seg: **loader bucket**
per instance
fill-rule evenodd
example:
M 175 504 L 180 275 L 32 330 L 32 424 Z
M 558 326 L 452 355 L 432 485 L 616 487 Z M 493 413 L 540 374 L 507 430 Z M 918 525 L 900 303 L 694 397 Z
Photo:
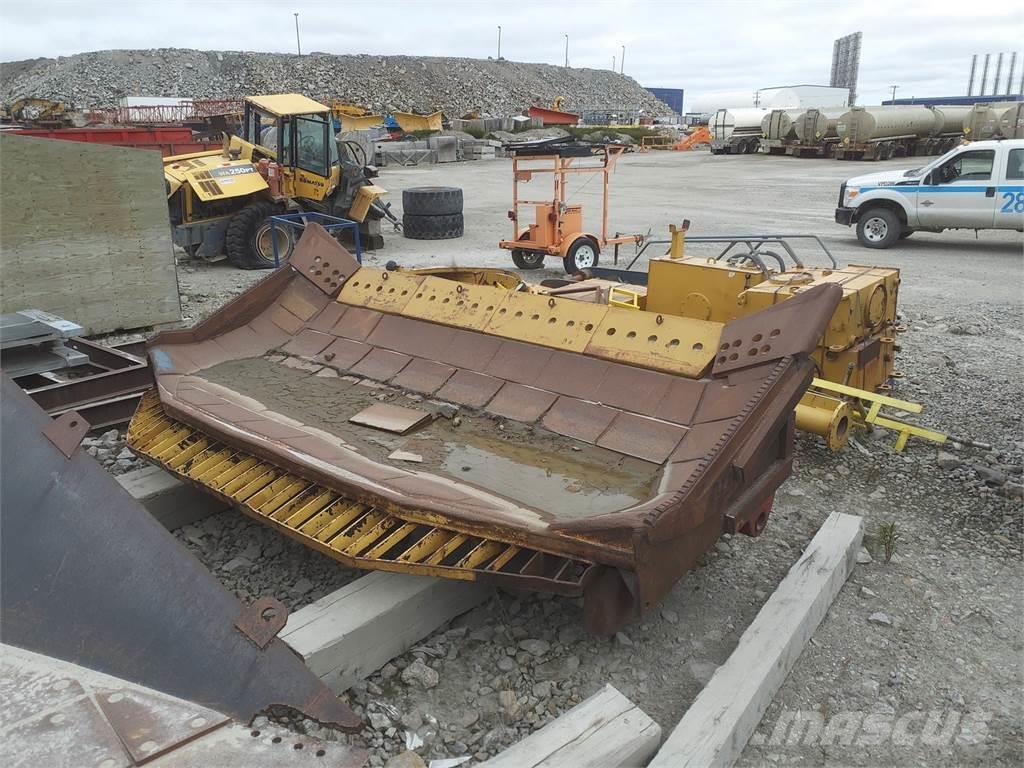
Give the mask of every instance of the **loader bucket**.
M 793 408 L 812 378 L 812 352 L 842 293 L 836 285 L 816 288 L 760 313 L 723 324 L 544 296 L 460 269 L 444 275 L 363 268 L 321 228 L 309 226 L 288 267 L 276 272 L 194 329 L 161 333 L 148 346 L 157 387 L 141 404 L 128 433 L 133 450 L 288 535 L 350 566 L 430 575 L 583 596 L 585 620 L 593 631 L 607 634 L 637 611 L 653 606 L 724 532 L 761 533 L 774 493 L 791 468 Z
M 290 706 L 323 723 L 358 730 L 361 720 L 320 681 L 285 643 L 273 636 L 287 618 L 285 607 L 265 599 L 245 608 L 93 459 L 77 448 L 89 425 L 73 411 L 54 421 L 5 375 L 0 390 L 2 417 L 2 485 L 0 489 L 0 572 L 3 588 L 0 598 L 0 642 L 61 659 L 201 704 L 245 722 L 272 705 Z M 268 622 L 267 607 L 277 611 Z

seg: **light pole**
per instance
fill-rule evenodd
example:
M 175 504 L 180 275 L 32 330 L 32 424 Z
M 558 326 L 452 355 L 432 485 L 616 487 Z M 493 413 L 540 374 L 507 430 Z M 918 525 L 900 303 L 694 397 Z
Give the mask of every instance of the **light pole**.
M 299 12 L 293 13 L 295 20 L 296 39 L 298 55 L 301 56 L 301 46 L 299 32 L 299 20 L 298 22 Z
M 569 38 L 568 34 L 565 34 L 565 67 L 568 68 L 569 66 Z
M 892 100 L 895 101 L 895 96 L 896 90 L 901 86 L 895 85 L 891 85 L 890 88 L 891 88 L 892 96 Z
M 620 70 L 620 74 L 624 73 L 625 46 L 624 44 L 623 44 L 621 47 Z
M 501 58 L 501 38 L 502 28 L 500 24 L 497 27 L 498 32 L 497 43 L 497 59 L 500 60 Z

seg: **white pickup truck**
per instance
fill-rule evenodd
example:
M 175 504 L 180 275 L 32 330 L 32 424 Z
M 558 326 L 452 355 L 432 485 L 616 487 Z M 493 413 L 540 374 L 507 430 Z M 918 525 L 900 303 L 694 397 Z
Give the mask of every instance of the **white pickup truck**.
M 841 185 L 834 221 L 845 226 L 855 225 L 859 241 L 868 248 L 886 248 L 918 231 L 939 232 L 945 229 L 1004 229 L 1024 231 L 1024 138 L 973 142 L 959 146 L 925 166 L 917 169 L 885 171 L 851 178 Z

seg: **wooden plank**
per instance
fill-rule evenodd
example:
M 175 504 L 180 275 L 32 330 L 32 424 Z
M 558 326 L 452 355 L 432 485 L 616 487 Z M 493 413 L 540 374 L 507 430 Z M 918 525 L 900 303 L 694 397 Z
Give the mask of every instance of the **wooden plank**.
M 605 687 L 533 734 L 483 764 L 482 768 L 634 768 L 644 765 L 657 748 L 661 737 L 661 727 L 611 685 Z
M 85 327 L 87 335 L 155 325 L 181 320 L 176 274 L 160 153 L 105 145 L 0 134 L 0 246 L 3 279 L 0 283 L 0 311 L 7 313 L 26 308 L 39 308 Z
M 493 593 L 490 587 L 476 583 L 377 571 L 369 574 L 290 615 L 280 637 L 305 659 L 308 666 L 335 691 L 340 693 L 407 650 L 449 620 L 473 608 Z
M 778 689 L 794 666 L 805 645 L 823 618 L 851 572 L 863 535 L 863 518 L 839 513 L 832 513 L 741 638 L 737 647 L 723 666 L 719 667 L 647 768 L 722 768 L 734 765 Z
M 123 474 L 115 478 L 135 500 L 140 502 L 165 528 L 172 531 L 226 509 L 225 503 L 211 495 L 180 481 L 160 467 L 148 466 Z

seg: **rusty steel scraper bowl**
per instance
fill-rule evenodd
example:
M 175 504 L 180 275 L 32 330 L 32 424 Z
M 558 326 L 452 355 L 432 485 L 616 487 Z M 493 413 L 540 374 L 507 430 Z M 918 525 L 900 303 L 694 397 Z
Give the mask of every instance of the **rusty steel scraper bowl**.
M 606 635 L 658 601 L 723 533 L 761 534 L 776 490 L 792 470 L 793 408 L 813 376 L 812 352 L 841 296 L 839 286 L 817 286 L 765 311 L 723 324 L 539 295 L 468 269 L 445 276 L 362 267 L 319 226 L 307 227 L 289 266 L 279 270 L 191 330 L 162 332 L 148 346 L 157 388 L 144 398 L 129 428 L 131 449 L 294 538 L 352 567 L 399 571 L 584 597 L 585 624 L 595 633 Z

